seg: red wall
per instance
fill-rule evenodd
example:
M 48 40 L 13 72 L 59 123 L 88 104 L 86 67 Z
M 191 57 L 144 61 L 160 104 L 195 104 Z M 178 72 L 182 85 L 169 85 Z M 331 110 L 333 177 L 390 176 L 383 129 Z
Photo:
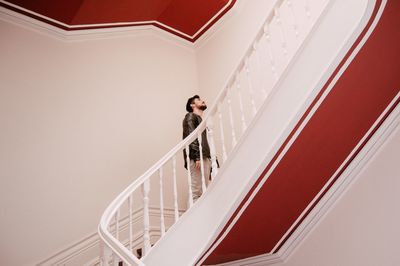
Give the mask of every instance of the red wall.
M 308 122 L 302 131 L 262 187 L 226 236 L 206 260 L 204 264 L 216 264 L 263 254 L 270 252 L 308 205 L 323 188 L 382 113 L 400 91 L 400 29 L 399 31 L 400 2 L 396 0 L 389 0 L 380 21 L 367 41 Z M 324 87 L 321 93 L 325 91 L 337 72 L 364 35 L 374 19 L 381 4 L 378 0 L 374 12 L 369 23 L 352 48 Z M 271 167 L 271 162 L 243 201 L 241 207 L 257 185 Z M 319 94 L 295 129 L 299 126 L 321 95 Z M 274 161 L 292 136 L 289 137 L 273 160 Z M 331 185 L 340 175 L 342 171 L 335 176 Z M 300 220 L 292 230 L 288 237 L 301 222 Z M 231 223 L 232 218 L 224 229 Z M 372 137 L 373 131 L 368 137 Z M 327 191 L 328 187 L 321 196 Z

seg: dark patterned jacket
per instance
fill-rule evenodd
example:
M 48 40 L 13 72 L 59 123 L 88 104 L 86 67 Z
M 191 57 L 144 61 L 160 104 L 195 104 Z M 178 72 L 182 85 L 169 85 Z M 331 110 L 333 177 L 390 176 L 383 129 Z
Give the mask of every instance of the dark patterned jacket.
M 183 129 L 183 139 L 184 139 L 192 133 L 202 121 L 202 118 L 198 115 L 192 112 L 190 112 L 186 114 L 184 119 L 182 123 Z M 189 146 L 189 157 L 190 159 L 195 161 L 200 160 L 200 151 L 198 139 L 194 140 Z M 205 129 L 202 133 L 202 150 L 203 158 L 211 158 L 209 145 L 208 143 L 206 130 Z M 186 153 L 186 152 L 185 148 L 183 152 L 184 156 L 185 168 L 187 168 Z

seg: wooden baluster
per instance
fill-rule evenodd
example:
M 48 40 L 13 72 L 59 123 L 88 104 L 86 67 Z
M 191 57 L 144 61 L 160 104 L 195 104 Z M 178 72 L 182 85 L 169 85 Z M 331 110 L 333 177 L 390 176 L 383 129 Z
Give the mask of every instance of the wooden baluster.
M 280 14 L 278 7 L 276 7 L 275 6 L 274 11 L 275 18 L 279 28 L 280 28 L 281 36 L 281 44 L 283 51 L 284 56 L 287 58 L 288 53 L 286 39 L 285 32 L 283 26 L 283 25 Z
M 161 236 L 162 238 L 165 234 L 165 230 L 164 211 L 164 199 L 163 180 L 163 174 L 162 165 L 158 171 L 158 172 L 160 179 L 160 230 Z
M 110 264 L 110 260 L 112 259 L 113 255 L 111 248 L 106 245 L 103 241 L 100 241 L 100 248 L 101 252 L 100 257 L 100 266 L 109 266 Z
M 306 15 L 308 19 L 311 19 L 311 13 L 310 9 L 309 0 L 305 0 L 304 8 L 305 8 Z
M 192 186 L 191 175 L 190 164 L 189 149 L 189 145 L 186 145 L 185 150 L 186 148 L 186 159 L 187 163 L 188 183 L 189 204 L 189 208 L 192 207 L 193 203 L 193 195 Z
M 147 255 L 150 250 L 151 246 L 150 241 L 150 227 L 149 206 L 149 199 L 150 185 L 150 181 L 149 179 L 145 181 L 144 182 L 142 186 L 143 200 L 143 222 L 144 226 L 143 243 L 144 243 L 143 248 L 143 256 Z
M 222 156 L 223 162 L 225 162 L 227 158 L 226 148 L 225 143 L 225 137 L 224 133 L 222 117 L 221 108 L 221 103 L 219 102 L 217 106 L 218 109 L 217 109 L 219 121 L 220 131 L 221 138 L 222 152 Z
M 118 241 L 119 239 L 119 230 L 120 232 L 119 228 L 120 230 L 119 221 L 120 214 L 120 210 L 119 208 L 115 214 L 115 237 Z
M 164 212 L 164 207 L 163 190 L 163 170 L 162 165 L 159 170 L 159 178 L 160 196 L 160 230 L 161 236 L 162 238 L 165 234 L 165 229 Z
M 289 9 L 290 9 L 290 12 L 292 16 L 293 22 L 293 28 L 295 33 L 295 37 L 298 38 L 299 34 L 297 22 L 297 18 L 293 8 L 293 4 L 292 0 L 287 0 L 287 4 Z
M 214 179 L 218 172 L 218 168 L 217 161 L 216 152 L 214 140 L 214 134 L 213 130 L 214 126 L 213 118 L 211 115 L 208 119 L 207 124 L 208 129 L 207 132 L 209 145 L 210 149 L 211 163 L 212 172 L 211 170 L 212 177 Z
M 118 209 L 115 215 L 115 237 L 118 241 L 119 239 L 119 234 L 120 228 L 119 223 L 120 213 L 120 209 Z M 118 266 L 120 259 L 116 254 L 113 254 L 113 264 L 114 266 Z
M 245 70 L 248 84 L 250 99 L 251 104 L 252 108 L 253 115 L 256 115 L 257 111 L 257 110 L 254 98 L 254 91 L 252 82 L 250 74 L 249 60 L 248 56 L 245 60 Z
M 266 45 L 265 47 L 267 51 L 267 55 L 268 55 L 271 68 L 271 71 L 276 81 L 277 79 L 278 81 L 278 76 L 276 68 L 275 59 L 272 51 L 271 42 L 271 35 L 270 33 L 268 24 L 267 23 L 264 27 L 264 35 L 266 39 Z
M 128 199 L 129 218 L 129 249 L 132 253 L 133 251 L 133 199 L 133 195 L 131 194 Z
M 200 156 L 200 162 L 201 168 L 200 166 L 201 175 L 202 189 L 202 193 L 203 195 L 206 190 L 206 183 L 205 176 L 204 165 L 204 161 L 202 147 L 202 132 L 199 132 L 198 137 L 199 146 Z
M 119 263 L 120 259 L 114 252 L 113 254 L 113 263 L 112 261 L 113 266 L 119 266 Z
M 177 184 L 176 167 L 176 154 L 173 158 L 173 190 L 174 196 L 173 194 L 174 202 L 174 219 L 175 223 L 178 221 L 179 217 L 178 200 Z
M 241 115 L 242 133 L 244 133 L 247 127 L 245 119 L 243 104 L 242 96 L 241 93 L 241 89 L 239 77 L 239 72 L 238 74 L 237 72 L 235 81 L 236 85 L 237 93 L 238 93 L 239 107 Z
M 231 100 L 231 91 L 232 90 L 228 89 L 227 97 L 227 101 L 230 121 L 231 128 L 232 146 L 232 150 L 236 145 L 237 141 L 236 140 L 236 136 L 234 123 Z
M 265 82 L 265 75 L 263 75 L 263 72 L 262 65 L 260 57 L 260 53 L 258 49 L 259 44 L 256 42 L 254 42 L 253 47 L 253 53 L 255 56 L 257 64 L 258 71 L 258 75 L 255 75 L 260 77 L 260 79 L 259 80 L 262 93 L 263 93 L 264 99 L 267 97 L 267 94 Z

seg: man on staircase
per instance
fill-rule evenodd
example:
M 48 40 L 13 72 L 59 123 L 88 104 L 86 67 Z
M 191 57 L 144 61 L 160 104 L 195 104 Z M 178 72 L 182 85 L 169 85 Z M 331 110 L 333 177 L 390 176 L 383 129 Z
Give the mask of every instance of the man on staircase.
M 197 127 L 201 123 L 204 110 L 206 110 L 207 106 L 203 100 L 197 95 L 196 95 L 188 99 L 186 106 L 187 114 L 186 114 L 182 124 L 183 126 L 183 139 L 192 133 Z M 191 178 L 192 197 L 194 203 L 202 194 L 202 176 L 200 156 L 200 147 L 198 138 L 189 145 L 189 157 L 190 161 L 189 163 Z M 202 133 L 202 139 L 201 143 L 202 147 L 202 153 L 204 169 L 204 180 L 207 187 L 210 180 L 211 170 L 211 160 L 209 144 L 208 145 L 206 129 Z M 188 169 L 187 162 L 186 150 L 184 150 L 184 154 L 185 168 Z

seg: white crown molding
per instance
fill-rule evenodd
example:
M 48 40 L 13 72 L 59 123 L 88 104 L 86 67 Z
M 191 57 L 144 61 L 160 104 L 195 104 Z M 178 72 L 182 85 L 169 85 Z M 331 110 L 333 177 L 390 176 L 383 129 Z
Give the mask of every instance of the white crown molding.
M 194 38 L 195 38 L 207 27 L 220 15 L 224 12 L 228 13 L 229 11 L 230 10 L 226 11 L 226 10 L 229 6 L 230 5 L 232 4 L 233 0 L 229 0 L 221 10 L 216 14 L 205 24 L 191 37 Z M 234 4 L 234 6 L 232 8 L 236 6 Z M 236 0 L 238 1 L 240 0 Z
M 159 28 L 151 25 L 119 27 L 110 28 L 90 29 L 74 31 L 68 31 L 19 13 L 0 6 L 0 20 L 31 30 L 57 40 L 67 42 L 86 41 L 103 39 L 121 38 L 139 36 L 153 36 L 187 49 L 193 52 L 194 50 L 194 46 L 191 42 Z
M 188 50 L 194 53 L 196 49 L 207 43 L 209 39 L 221 29 L 234 15 L 238 14 L 243 7 L 245 2 L 241 0 L 236 0 L 235 4 L 219 19 L 205 32 L 194 42 L 192 42 L 160 28 L 152 25 L 142 25 L 93 29 L 86 29 L 71 31 L 64 30 L 55 26 L 0 6 L 0 20 L 31 30 L 57 40 L 67 42 L 72 42 L 96 40 L 140 36 L 144 36 L 149 35 L 163 40 Z M 197 36 L 214 18 L 220 14 L 219 12 L 193 36 Z M 0 2 L 10 5 L 7 1 L 0 0 Z M 58 22 L 59 25 L 69 26 L 63 23 Z M 167 25 L 161 25 L 167 28 L 169 28 Z M 52 21 L 49 17 L 45 19 Z M 231 4 L 232 0 L 227 5 L 227 6 Z M 44 17 L 38 14 L 37 15 Z
M 59 251 L 38 263 L 34 264 L 36 266 L 66 265 L 71 261 L 76 259 L 83 254 L 89 250 L 94 249 L 99 250 L 100 239 L 97 232 L 94 232 L 69 246 Z M 134 211 L 133 216 L 133 224 L 140 223 L 143 219 L 143 209 L 139 209 Z M 151 206 L 149 209 L 150 218 L 156 219 L 160 217 L 160 211 L 159 207 L 155 206 Z M 139 232 L 133 236 L 133 245 L 135 248 L 140 246 L 142 242 L 143 232 Z M 128 229 L 129 222 L 128 215 L 120 219 L 120 228 L 121 232 L 122 232 Z M 164 208 L 164 217 L 168 220 L 174 220 L 174 208 Z M 156 227 L 152 226 L 150 229 L 150 237 L 158 237 L 160 234 L 160 227 Z M 97 257 L 84 264 L 90 266 L 96 265 L 99 261 L 99 257 Z M 180 211 L 179 209 L 180 215 L 186 211 L 182 209 Z M 127 245 L 128 244 L 128 240 L 122 242 Z M 110 227 L 113 228 L 113 222 Z
M 210 39 L 234 16 L 241 12 L 242 9 L 246 2 L 242 0 L 237 0 L 235 4 L 227 13 L 214 23 L 215 24 L 211 27 L 196 40 L 193 45 L 197 49 L 201 47 L 207 43 L 209 39 Z
M 155 21 L 129 22 L 95 24 L 73 25 L 69 25 L 34 12 L 3 0 L 0 0 L 0 2 L 48 21 L 69 29 L 79 29 L 81 30 L 76 30 L 68 31 L 49 24 L 3 7 L 0 7 L 0 19 L 15 24 L 31 29 L 63 41 L 78 41 L 98 39 L 103 39 L 151 34 L 166 40 L 172 41 L 176 44 L 193 50 L 194 44 L 201 40 L 204 44 L 205 37 L 210 35 L 217 31 L 232 14 L 237 8 L 238 3 L 243 1 L 237 0 L 235 4 L 229 11 L 225 10 L 232 4 L 233 0 L 231 0 L 216 14 L 194 34 L 191 36 L 162 23 Z M 218 17 L 222 12 L 227 12 L 194 42 L 192 42 L 176 35 L 177 34 L 193 40 Z M 146 23 L 152 23 L 168 29 L 174 33 L 169 32 L 153 25 L 140 25 Z M 109 26 L 118 26 L 116 27 L 89 29 L 81 29 L 87 27 L 106 27 Z
M 189 35 L 167 25 L 155 20 L 148 21 L 132 22 L 120 22 L 108 23 L 90 24 L 70 25 L 40 14 L 36 12 L 30 10 L 4 0 L 0 0 L 0 3 L 10 6 L 14 8 L 51 22 L 53 23 L 69 29 L 78 29 L 92 27 L 96 27 L 131 26 L 135 26 L 145 24 L 155 24 L 168 29 L 171 31 L 190 39 L 194 39 L 195 38 L 218 17 L 221 13 L 225 12 L 228 7 L 232 4 L 233 0 L 229 0 L 222 9 L 221 9 L 200 28 L 197 32 L 192 35 Z

